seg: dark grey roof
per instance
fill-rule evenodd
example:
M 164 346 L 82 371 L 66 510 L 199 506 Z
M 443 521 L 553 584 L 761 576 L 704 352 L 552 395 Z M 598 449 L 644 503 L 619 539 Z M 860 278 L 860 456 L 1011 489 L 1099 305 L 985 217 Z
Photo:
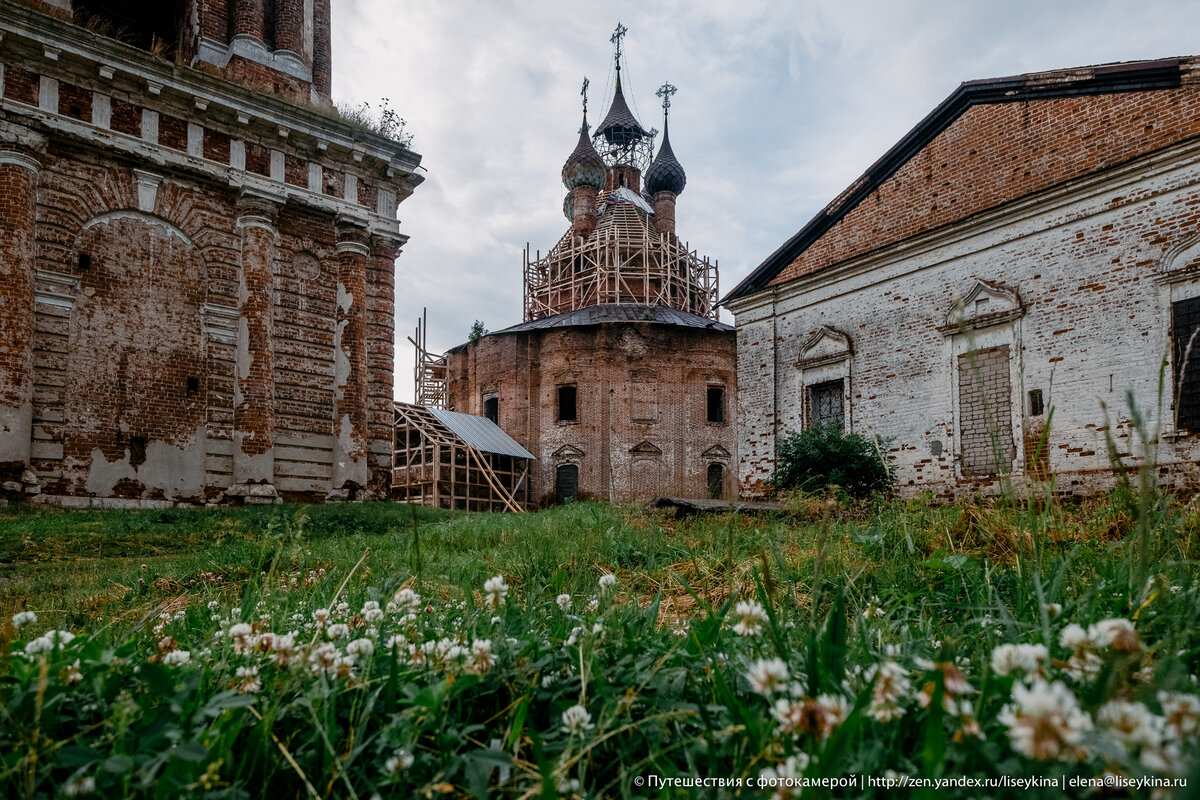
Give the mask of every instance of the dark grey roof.
M 598 127 L 593 139 L 601 137 L 610 144 L 619 147 L 626 147 L 644 137 L 650 135 L 635 118 L 626 101 L 623 94 L 619 71 L 618 73 L 614 97 L 610 108 L 606 116 Z
M 652 195 L 660 191 L 670 191 L 677 195 L 681 194 L 686 184 L 686 173 L 674 154 L 669 141 L 669 134 L 667 122 L 664 118 L 663 142 L 658 154 L 646 172 L 644 178 L 644 182 L 647 193 Z
M 579 309 L 522 323 L 487 335 L 545 329 L 592 325 L 610 322 L 645 322 L 724 331 L 734 331 L 733 327 L 724 323 L 683 311 L 666 307 L 623 304 L 604 304 Z
M 536 458 L 488 418 L 430 407 L 426 409 L 462 440 L 479 451 L 530 459 Z

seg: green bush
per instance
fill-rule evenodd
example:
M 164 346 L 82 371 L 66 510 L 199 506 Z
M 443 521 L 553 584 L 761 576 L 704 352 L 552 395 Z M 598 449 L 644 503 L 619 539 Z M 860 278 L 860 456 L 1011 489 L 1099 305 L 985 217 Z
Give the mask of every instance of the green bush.
M 877 491 L 889 491 L 894 480 L 894 467 L 887 450 L 889 443 L 877 436 L 869 438 L 856 433 L 845 433 L 839 426 L 831 425 L 786 433 L 777 446 L 776 470 L 771 480 L 776 489 L 818 490 L 833 484 L 853 497 L 861 497 Z

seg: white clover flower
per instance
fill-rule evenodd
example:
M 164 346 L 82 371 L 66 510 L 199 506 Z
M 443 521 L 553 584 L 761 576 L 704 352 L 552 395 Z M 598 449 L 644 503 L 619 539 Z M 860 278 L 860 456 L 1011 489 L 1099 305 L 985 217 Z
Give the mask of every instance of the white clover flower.
M 370 600 L 365 602 L 360 615 L 369 623 L 374 624 L 382 621 L 385 615 L 377 601 Z
M 398 774 L 410 768 L 415 761 L 414 756 L 405 749 L 401 748 L 395 751 L 394 754 L 385 761 L 384 770 L 385 774 L 394 775 Z
M 878 596 L 872 596 L 867 606 L 862 613 L 863 619 L 868 619 L 887 616 L 882 606 L 882 602 Z
M 564 593 L 558 595 L 556 599 L 556 603 L 560 609 L 564 612 L 568 611 L 571 607 L 571 595 Z
M 63 678 L 65 684 L 70 685 L 83 681 L 83 676 L 80 669 L 80 660 L 76 659 L 72 665 L 68 666 L 67 670 Z
M 1134 652 L 1141 648 L 1140 640 L 1132 622 L 1122 618 L 1109 618 L 1096 623 L 1089 628 L 1089 636 L 1099 648 L 1110 648 L 1124 652 Z
M 741 618 L 733 627 L 734 632 L 743 636 L 757 636 L 761 631 L 762 624 L 768 619 L 765 610 L 757 601 L 740 601 L 735 607 L 735 614 Z
M 582 632 L 582 626 L 574 626 L 566 641 L 566 646 L 572 646 L 576 644 L 579 636 Z
M 1127 746 L 1156 745 L 1160 743 L 1163 737 L 1164 719 L 1153 714 L 1143 703 L 1114 700 L 1108 702 L 1097 711 L 1096 720 L 1105 730 Z
M 337 662 L 339 655 L 335 646 L 331 643 L 325 643 L 310 651 L 308 661 L 314 673 L 330 675 L 336 674 Z
M 278 666 L 286 666 L 292 662 L 297 656 L 295 645 L 295 640 L 298 632 L 294 631 L 284 635 L 277 635 L 273 637 L 273 648 L 271 656 L 271 660 Z
M 191 657 L 190 651 L 182 650 L 175 650 L 163 655 L 161 664 L 170 667 L 182 666 L 190 663 Z
M 250 694 L 258 692 L 262 687 L 261 681 L 258 677 L 258 667 L 254 666 L 242 666 L 237 668 L 236 672 L 237 680 L 235 686 L 238 692 L 245 694 Z
M 1013 749 L 1027 757 L 1044 761 L 1075 761 L 1086 757 L 1088 751 L 1083 742 L 1085 734 L 1093 728 L 1091 718 L 1081 710 L 1074 694 L 1061 682 L 1048 683 L 1039 679 L 1029 686 L 1017 681 L 1013 688 L 1013 703 L 1003 709 L 997 719 L 1007 727 Z
M 330 617 L 330 611 L 324 608 L 320 608 L 312 611 L 312 618 L 318 627 L 325 627 Z
M 747 678 L 753 690 L 761 694 L 768 695 L 779 689 L 787 683 L 789 675 L 785 662 L 778 658 L 760 659 L 752 663 L 747 674 Z
M 77 776 L 69 781 L 64 785 L 62 790 L 64 795 L 68 797 L 73 797 L 82 796 L 94 793 L 96 790 L 96 783 L 94 777 L 90 776 Z
M 346 654 L 354 658 L 369 657 L 374 653 L 374 646 L 372 640 L 365 638 L 360 638 L 349 642 L 346 646 Z
M 589 613 L 594 613 L 598 610 L 599 606 L 599 601 L 595 596 L 589 599 L 585 610 Z
M 498 575 L 485 582 L 484 586 L 485 598 L 488 606 L 492 607 L 505 604 L 505 599 L 509 590 L 509 588 L 502 575 Z
M 242 611 L 241 607 L 235 607 L 230 610 L 230 614 L 232 618 L 240 617 Z
M 1053 619 L 1060 615 L 1062 611 L 1062 607 L 1061 603 L 1051 602 L 1045 604 L 1043 607 L 1046 612 L 1048 618 Z
M 795 781 L 802 776 L 810 761 L 809 756 L 802 752 L 788 757 L 785 761 L 762 770 L 758 780 L 758 786 L 774 788 L 775 792 L 771 796 L 771 800 L 785 800 L 798 796 L 800 790 L 794 787 Z
M 907 696 L 911 688 L 911 682 L 904 668 L 894 661 L 885 661 L 868 672 L 872 685 L 872 694 L 868 714 L 878 722 L 887 722 L 899 719 L 906 712 L 899 702 L 902 697 Z
M 1045 665 L 1049 662 L 1049 651 L 1043 644 L 1001 644 L 994 649 L 990 659 L 992 670 L 999 675 L 1005 676 L 1015 672 L 1020 672 L 1022 678 L 1042 677 Z
M 399 590 L 394 594 L 392 599 L 389 604 L 389 610 L 404 612 L 415 611 L 420 605 L 421 600 L 419 595 L 410 588 L 405 587 Z
M 602 594 L 611 590 L 617 582 L 616 576 L 611 573 L 605 573 L 599 578 L 598 583 L 599 589 Z
M 1167 732 L 1172 738 L 1183 741 L 1194 737 L 1200 729 L 1200 699 L 1192 695 L 1162 691 L 1158 693 L 1157 698 L 1163 709 L 1163 715 Z
M 326 630 L 327 637 L 332 640 L 348 637 L 350 630 L 348 625 L 344 623 L 335 623 L 328 626 Z
M 591 723 L 591 716 L 584 706 L 576 704 L 562 713 L 563 730 L 569 734 L 574 735 L 581 734 L 595 727 Z
M 20 628 L 26 625 L 37 623 L 37 617 L 35 613 L 31 611 L 23 611 L 17 613 L 12 616 L 12 624 L 14 628 Z
M 485 672 L 491 668 L 495 662 L 491 641 L 486 639 L 478 640 L 473 641 L 471 646 L 472 668 L 474 672 L 479 673 Z
M 1065 648 L 1074 649 L 1094 644 L 1087 631 L 1078 624 L 1072 623 L 1062 629 L 1059 635 L 1059 645 Z

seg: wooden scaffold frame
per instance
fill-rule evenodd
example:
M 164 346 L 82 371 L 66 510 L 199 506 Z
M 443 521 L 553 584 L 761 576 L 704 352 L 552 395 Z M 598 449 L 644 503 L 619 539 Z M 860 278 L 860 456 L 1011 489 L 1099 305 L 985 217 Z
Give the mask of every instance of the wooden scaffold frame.
M 531 259 L 528 244 L 523 255 L 525 321 L 601 304 L 634 304 L 669 307 L 718 320 L 717 302 L 719 295 L 717 262 L 701 256 L 674 237 L 657 233 L 632 204 L 613 204 L 604 209 L 601 223 L 587 240 L 580 240 L 569 232 L 542 258 L 540 251 Z
M 394 437 L 393 498 L 399 501 L 441 508 L 475 511 L 525 511 L 529 506 L 529 469 L 532 456 L 500 431 L 511 446 L 505 447 L 510 452 L 494 452 L 484 444 L 473 442 L 455 432 L 430 408 L 398 402 L 394 404 L 395 414 Z M 479 425 L 496 426 L 482 418 L 474 418 Z

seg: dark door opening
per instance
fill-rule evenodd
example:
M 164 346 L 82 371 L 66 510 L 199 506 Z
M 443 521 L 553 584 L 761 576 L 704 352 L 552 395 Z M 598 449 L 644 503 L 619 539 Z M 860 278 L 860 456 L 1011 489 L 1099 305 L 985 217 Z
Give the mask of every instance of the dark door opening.
M 725 472 L 724 467 L 721 463 L 710 463 L 707 469 L 707 481 L 708 497 L 711 499 L 719 499 L 723 497 L 724 493 Z
M 561 503 L 578 499 L 578 466 L 574 464 L 562 464 L 557 467 L 556 474 L 555 493 L 556 501 Z

